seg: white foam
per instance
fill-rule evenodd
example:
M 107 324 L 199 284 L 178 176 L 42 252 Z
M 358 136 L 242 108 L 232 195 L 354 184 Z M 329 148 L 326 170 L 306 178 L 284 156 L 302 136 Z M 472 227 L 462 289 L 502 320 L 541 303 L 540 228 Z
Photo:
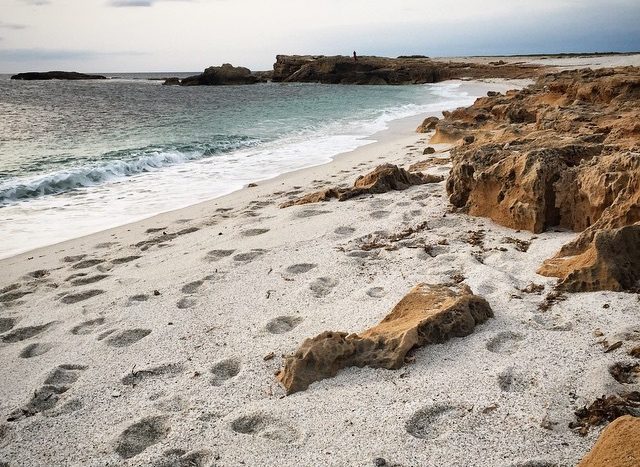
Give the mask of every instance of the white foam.
M 111 161 L 98 167 L 69 170 L 21 181 L 10 186 L 0 186 L 0 192 L 7 199 L 23 197 L 19 190 L 31 190 L 33 195 L 51 188 L 58 192 L 73 188 L 73 191 L 50 196 L 41 196 L 3 206 L 0 210 L 5 221 L 0 226 L 0 234 L 5 241 L 0 245 L 0 257 L 6 257 L 38 247 L 78 237 L 228 194 L 241 188 L 249 183 L 271 178 L 284 173 L 329 162 L 338 154 L 353 150 L 373 141 L 369 136 L 386 128 L 391 121 L 414 115 L 437 112 L 471 104 L 475 98 L 460 89 L 460 83 L 445 83 L 427 86 L 426 90 L 435 96 L 432 103 L 421 105 L 412 104 L 387 109 L 359 120 L 333 122 L 311 131 L 306 131 L 275 141 L 203 158 L 201 152 L 184 153 L 160 152 L 145 155 L 132 161 Z

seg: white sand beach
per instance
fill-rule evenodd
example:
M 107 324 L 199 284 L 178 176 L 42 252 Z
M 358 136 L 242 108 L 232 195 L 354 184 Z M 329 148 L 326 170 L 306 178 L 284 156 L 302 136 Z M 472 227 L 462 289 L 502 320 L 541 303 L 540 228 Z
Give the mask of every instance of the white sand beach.
M 346 184 L 386 162 L 405 167 L 426 159 L 448 159 L 449 145 L 432 145 L 437 152 L 423 156 L 431 135 L 414 133 L 424 115 L 393 122 L 391 128 L 375 136 L 378 141 L 337 157 L 332 163 L 283 175 L 221 198 L 117 228 L 42 248 L 0 261 L 0 466 L 209 466 L 314 465 L 341 466 L 574 466 L 594 444 L 597 430 L 582 438 L 568 427 L 577 409 L 620 386 L 608 373 L 608 366 L 625 358 L 626 346 L 605 354 L 602 342 L 615 343 L 621 334 L 640 340 L 638 295 L 609 292 L 572 294 L 545 312 L 538 308 L 556 280 L 536 275 L 537 267 L 577 234 L 556 230 L 535 235 L 502 227 L 489 220 L 450 212 L 444 182 L 351 199 L 280 208 L 278 204 L 319 188 Z M 467 337 L 418 349 L 401 370 L 350 368 L 287 397 L 275 377 L 285 355 L 293 353 L 303 340 L 328 330 L 358 332 L 378 323 L 414 285 L 447 283 L 458 278 L 489 302 L 495 315 Z M 361 250 L 362 242 L 374 236 L 384 237 L 425 222 L 427 227 L 386 249 Z M 524 86 L 524 82 L 487 81 L 466 83 L 481 94 Z M 450 165 L 438 163 L 426 173 L 446 175 Z

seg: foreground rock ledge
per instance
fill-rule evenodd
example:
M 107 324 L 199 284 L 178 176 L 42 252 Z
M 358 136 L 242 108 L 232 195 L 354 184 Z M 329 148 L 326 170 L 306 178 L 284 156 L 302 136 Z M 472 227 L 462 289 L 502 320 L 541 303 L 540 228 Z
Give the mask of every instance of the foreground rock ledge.
M 584 458 L 577 467 L 636 467 L 640 465 L 640 418 L 628 416 L 624 416 L 617 419 L 607 426 L 590 452 Z
M 468 286 L 419 284 L 410 291 L 378 325 L 359 334 L 327 331 L 313 338 L 305 340 L 293 355 L 285 358 L 284 367 L 276 376 L 289 394 L 307 389 L 314 382 L 335 376 L 339 370 L 350 366 L 397 369 L 404 364 L 407 353 L 413 348 L 444 342 L 453 337 L 463 337 L 472 333 L 475 327 L 493 316 L 493 311 L 485 299 L 472 293 Z

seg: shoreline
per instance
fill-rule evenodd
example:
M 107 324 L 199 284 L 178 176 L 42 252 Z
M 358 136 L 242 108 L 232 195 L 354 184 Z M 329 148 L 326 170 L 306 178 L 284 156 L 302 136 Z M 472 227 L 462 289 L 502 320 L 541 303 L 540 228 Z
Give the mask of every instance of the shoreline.
M 498 467 L 533 465 L 576 465 L 597 439 L 597 428 L 582 437 L 569 428 L 577 409 L 622 387 L 609 373 L 610 359 L 622 356 L 604 352 L 597 335 L 614 343 L 637 328 L 637 296 L 605 291 L 570 295 L 547 311 L 540 308 L 557 281 L 537 274 L 538 265 L 578 234 L 556 229 L 537 234 L 509 229 L 487 219 L 451 211 L 444 180 L 351 199 L 279 208 L 281 204 L 316 190 L 346 185 L 385 162 L 403 167 L 425 161 L 427 175 L 446 176 L 451 169 L 450 144 L 430 144 L 433 133 L 415 134 L 416 120 L 396 121 L 380 141 L 337 156 L 332 162 L 292 172 L 210 201 L 1 260 L 0 307 L 2 314 L 0 384 L 0 462 L 34 465 L 75 463 L 90 466 L 197 465 L 284 465 L 427 466 L 488 465 Z M 400 370 L 352 366 L 289 396 L 273 375 L 304 340 L 327 331 L 357 333 L 379 323 L 416 284 L 448 284 L 462 283 L 489 303 L 494 315 L 468 335 L 413 350 Z M 386 247 L 369 248 L 378 238 L 392 243 Z M 424 155 L 424 147 L 433 146 L 435 153 Z
M 329 161 L 280 174 L 270 178 L 252 181 L 263 185 L 267 182 L 279 183 L 282 177 L 286 180 L 304 171 L 329 164 L 343 158 L 347 158 L 351 155 L 372 145 L 381 144 L 382 149 L 389 144 L 394 144 L 393 139 L 402 139 L 405 134 L 411 134 L 424 118 L 431 116 L 441 116 L 441 111 L 424 113 L 393 120 L 387 122 L 387 128 L 366 137 L 360 138 L 361 141 L 369 141 L 354 150 L 340 153 L 333 155 Z M 17 252 L 10 253 L 6 256 L 0 255 L 0 265 L 3 261 L 17 257 L 37 255 L 44 249 L 66 244 L 77 240 L 106 232 L 112 232 L 118 229 L 151 220 L 157 217 L 192 209 L 202 205 L 227 198 L 249 188 L 245 185 L 226 194 L 185 206 L 173 209 L 137 219 L 121 224 L 116 225 L 77 237 Z M 502 90 L 512 87 L 519 88 L 524 86 L 531 82 L 530 80 L 517 80 L 487 79 L 469 81 L 455 80 L 445 81 L 451 83 L 459 83 L 467 88 L 472 95 L 480 93 L 479 89 L 483 89 L 487 86 L 494 86 Z M 261 191 L 254 188 L 250 188 L 255 191 Z

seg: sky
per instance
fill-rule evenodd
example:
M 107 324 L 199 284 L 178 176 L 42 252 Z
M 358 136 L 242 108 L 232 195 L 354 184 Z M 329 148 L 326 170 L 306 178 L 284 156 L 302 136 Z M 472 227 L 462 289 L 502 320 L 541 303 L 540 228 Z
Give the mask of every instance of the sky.
M 640 0 L 321 0 L 311 2 L 307 0 L 0 0 L 0 74 L 27 71 L 65 70 L 87 72 L 199 71 L 210 65 L 230 63 L 258 70 L 271 69 L 276 54 L 349 54 L 394 56 L 417 54 L 432 56 L 488 55 L 535 53 L 627 51 L 640 51 Z

